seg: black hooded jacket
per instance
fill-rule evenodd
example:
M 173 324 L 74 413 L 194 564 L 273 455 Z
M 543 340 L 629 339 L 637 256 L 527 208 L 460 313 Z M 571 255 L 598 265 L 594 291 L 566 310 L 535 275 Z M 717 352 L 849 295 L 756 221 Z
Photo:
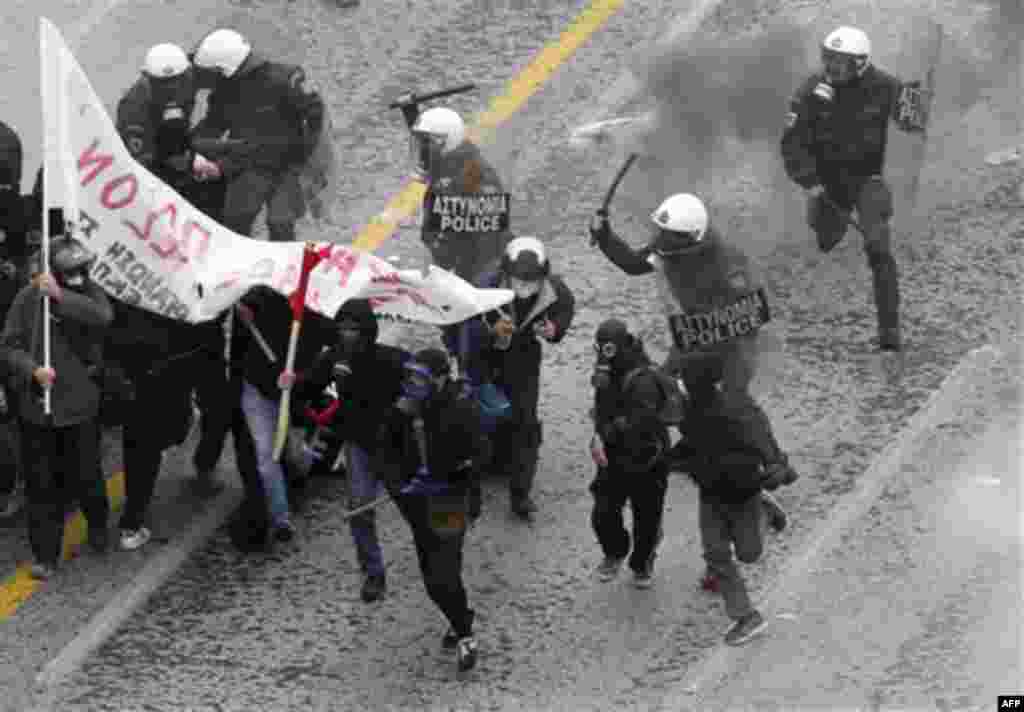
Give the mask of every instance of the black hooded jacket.
M 342 306 L 335 321 L 345 317 L 353 318 L 360 323 L 364 347 L 349 363 L 353 373 L 336 384 L 340 406 L 334 418 L 334 427 L 344 438 L 372 454 L 378 445 L 377 434 L 381 425 L 391 414 L 392 406 L 400 395 L 404 373 L 403 366 L 413 355 L 400 348 L 376 343 L 379 331 L 378 323 L 367 300 L 354 298 Z M 338 351 L 328 347 L 317 356 L 310 371 L 311 375 L 297 392 L 301 401 L 314 400 L 334 380 L 333 369 L 339 358 Z
M 653 365 L 641 346 L 635 346 L 624 351 L 613 363 L 611 383 L 607 388 L 595 389 L 594 412 L 595 430 L 604 443 L 610 469 L 631 473 L 647 472 L 669 445 L 668 431 L 658 415 L 665 397 L 657 378 L 652 371 Z M 626 384 L 626 377 L 636 369 L 635 373 Z

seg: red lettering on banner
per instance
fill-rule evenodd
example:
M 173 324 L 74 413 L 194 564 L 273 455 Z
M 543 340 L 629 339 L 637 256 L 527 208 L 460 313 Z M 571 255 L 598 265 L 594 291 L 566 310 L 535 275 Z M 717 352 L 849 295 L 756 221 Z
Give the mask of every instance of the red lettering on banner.
M 97 154 L 96 150 L 99 144 L 99 139 L 94 139 L 91 145 L 83 151 L 78 160 L 78 169 L 80 173 L 92 164 L 99 164 L 92 168 L 92 170 L 82 177 L 80 185 L 84 187 L 90 183 L 101 173 L 111 166 L 114 162 L 114 158 L 112 154 Z
M 402 282 L 401 278 L 396 271 L 384 274 L 380 274 L 379 276 L 374 276 L 371 280 L 372 283 L 396 284 L 401 284 Z
M 191 257 L 191 259 L 201 260 L 206 255 L 209 245 L 211 237 L 211 233 L 203 226 L 190 218 L 185 224 L 182 233 L 182 240 L 187 257 Z M 197 235 L 198 246 L 193 249 L 193 235 Z
M 118 177 L 108 182 L 103 188 L 101 192 L 101 203 L 109 209 L 114 210 L 122 208 L 130 204 L 134 199 L 137 193 L 138 185 L 136 178 L 133 174 L 128 174 Z M 128 185 L 128 194 L 125 198 L 115 201 L 111 199 L 111 195 L 124 184 Z
M 329 273 L 332 268 L 338 269 L 341 274 L 339 280 L 339 286 L 343 288 L 347 286 L 348 279 L 358 262 L 358 256 L 349 250 L 343 248 L 341 249 L 332 249 L 330 255 L 325 261 L 325 272 Z

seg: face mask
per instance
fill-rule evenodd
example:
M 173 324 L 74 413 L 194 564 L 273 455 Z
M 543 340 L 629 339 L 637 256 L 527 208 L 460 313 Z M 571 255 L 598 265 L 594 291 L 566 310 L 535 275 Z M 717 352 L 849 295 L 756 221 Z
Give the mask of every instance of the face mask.
M 79 271 L 68 274 L 60 275 L 60 281 L 64 287 L 79 290 L 83 288 L 87 280 L 87 276 L 85 272 Z
M 527 299 L 538 294 L 541 286 L 541 282 L 522 280 L 514 277 L 509 279 L 509 285 L 515 294 L 516 298 L 521 299 Z

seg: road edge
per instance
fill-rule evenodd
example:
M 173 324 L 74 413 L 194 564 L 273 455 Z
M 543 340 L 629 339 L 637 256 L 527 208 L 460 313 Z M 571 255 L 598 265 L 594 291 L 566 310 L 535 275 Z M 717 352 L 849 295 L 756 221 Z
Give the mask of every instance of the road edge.
M 148 562 L 130 585 L 117 593 L 89 622 L 36 676 L 31 703 L 25 712 L 43 712 L 50 709 L 53 701 L 47 698 L 62 681 L 74 673 L 90 655 L 116 632 L 122 623 L 142 607 L 153 593 L 158 589 L 179 569 L 195 550 L 206 543 L 241 502 L 243 494 L 241 489 L 231 488 L 222 493 L 180 537 L 172 540 Z
M 878 499 L 885 487 L 900 471 L 905 454 L 923 437 L 934 430 L 953 414 L 956 401 L 980 378 L 984 378 L 988 367 L 1001 357 L 1005 357 L 1016 342 L 998 345 L 990 343 L 972 350 L 962 358 L 894 440 L 876 457 L 858 480 L 855 489 L 843 497 L 808 538 L 807 543 L 790 561 L 761 597 L 759 608 L 769 621 L 776 616 L 788 593 L 830 551 L 836 546 L 845 530 L 867 512 Z M 733 648 L 720 641 L 703 660 L 694 666 L 674 690 L 662 696 L 662 709 L 667 702 L 676 710 L 705 710 L 724 680 L 748 653 L 746 648 Z

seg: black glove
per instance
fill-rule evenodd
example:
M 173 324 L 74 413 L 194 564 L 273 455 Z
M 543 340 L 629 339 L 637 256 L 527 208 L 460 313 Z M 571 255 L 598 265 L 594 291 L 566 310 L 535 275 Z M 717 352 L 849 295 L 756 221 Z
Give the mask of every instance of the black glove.
M 408 127 L 412 128 L 419 116 L 419 106 L 411 92 L 404 92 L 395 99 L 392 104 L 401 110 Z
M 767 465 L 761 479 L 761 486 L 767 490 L 774 490 L 783 485 L 788 485 L 793 483 L 797 480 L 799 476 L 789 463 L 788 458 L 784 457 L 780 460 Z
M 591 238 L 591 244 L 597 244 L 609 238 L 611 234 L 611 229 L 608 215 L 606 211 L 599 209 L 592 218 L 589 230 Z

